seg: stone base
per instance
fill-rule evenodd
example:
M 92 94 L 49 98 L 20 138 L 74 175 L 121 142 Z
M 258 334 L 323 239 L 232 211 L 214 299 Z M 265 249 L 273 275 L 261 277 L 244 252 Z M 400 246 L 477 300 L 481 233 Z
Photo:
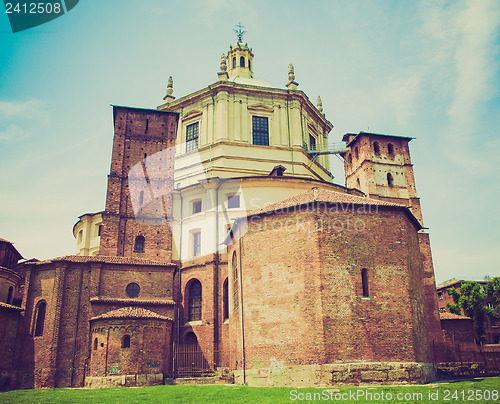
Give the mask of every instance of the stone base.
M 156 374 L 123 375 L 116 376 L 94 377 L 85 377 L 85 387 L 90 388 L 126 387 L 138 386 L 163 385 L 163 373 L 158 373 Z
M 448 379 L 452 378 L 485 376 L 496 375 L 500 373 L 498 370 L 488 369 L 482 363 L 472 362 L 447 362 L 443 363 L 437 363 L 437 377 L 441 379 Z
M 436 369 L 434 364 L 428 363 L 404 362 L 368 362 L 362 363 L 325 364 L 321 365 L 301 365 L 277 367 L 273 368 L 247 369 L 244 381 L 243 370 L 235 370 L 234 375 L 236 384 L 241 384 L 245 382 L 250 386 L 261 386 L 306 387 L 323 387 L 343 385 L 426 383 L 436 380 Z

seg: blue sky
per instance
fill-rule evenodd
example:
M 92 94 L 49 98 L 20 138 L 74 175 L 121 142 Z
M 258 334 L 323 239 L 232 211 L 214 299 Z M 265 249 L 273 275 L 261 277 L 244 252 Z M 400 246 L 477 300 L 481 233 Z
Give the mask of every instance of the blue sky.
M 111 104 L 153 108 L 162 103 L 168 76 L 174 77 L 174 96 L 181 97 L 216 81 L 221 56 L 235 40 L 234 27 L 240 20 L 246 29 L 245 40 L 253 48 L 255 77 L 284 89 L 289 62 L 294 64 L 297 83 L 313 102 L 320 94 L 327 118 L 335 125 L 329 141 L 340 141 L 345 132 L 369 131 L 415 137 L 410 143 L 418 193 L 421 201 L 425 224 L 429 229 L 437 281 L 451 278 L 474 279 L 500 275 L 500 216 L 497 204 L 500 199 L 499 163 L 500 149 L 500 1 L 465 1 L 325 0 L 321 1 L 155 0 L 84 0 L 66 15 L 40 26 L 13 35 L 5 13 L 0 18 L 0 237 L 12 240 L 25 258 L 47 258 L 74 253 L 72 228 L 80 214 L 104 210 L 113 132 Z M 333 165 L 337 182 L 343 184 L 343 166 Z

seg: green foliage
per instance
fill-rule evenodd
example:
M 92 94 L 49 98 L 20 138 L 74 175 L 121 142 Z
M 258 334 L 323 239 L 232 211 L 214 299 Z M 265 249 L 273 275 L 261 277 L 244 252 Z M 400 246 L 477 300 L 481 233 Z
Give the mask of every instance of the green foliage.
M 490 296 L 494 298 L 496 302 L 496 308 L 499 308 L 500 304 L 500 277 L 493 277 L 486 285 L 485 290 L 488 296 Z
M 460 306 L 456 303 L 451 303 L 447 302 L 446 305 L 448 309 L 449 312 L 455 314 L 460 315 L 462 314 L 462 310 Z
M 304 399 L 293 401 L 292 389 L 296 397 L 299 394 L 319 395 L 328 388 L 262 387 L 251 387 L 239 385 L 185 385 L 173 386 L 164 385 L 157 386 L 134 388 L 107 388 L 90 390 L 86 389 L 55 389 L 21 390 L 0 393 L 0 403 L 5 404 L 32 403 L 42 404 L 75 403 L 123 404 L 128 403 L 194 403 L 198 404 L 205 403 L 216 404 L 229 403 L 270 403 L 275 404 L 297 402 L 319 402 L 318 399 L 312 401 Z M 473 395 L 474 399 L 486 391 L 498 390 L 500 383 L 500 377 L 486 377 L 449 383 L 441 381 L 431 385 L 382 386 L 363 387 L 364 395 L 368 392 L 375 396 L 376 392 L 380 396 L 387 397 L 390 392 L 392 400 L 380 399 L 376 403 L 409 403 L 442 402 L 446 396 L 454 403 L 471 402 L 461 400 L 462 395 L 453 398 L 452 392 L 466 391 L 465 398 L 469 397 L 469 391 L 474 391 Z M 343 397 L 349 397 L 349 393 L 353 393 L 355 397 L 362 388 L 357 386 L 336 386 L 330 388 L 333 392 L 348 393 Z M 332 400 L 336 403 L 353 403 L 352 399 Z M 355 402 L 370 403 L 375 401 L 362 397 Z M 437 401 L 429 400 L 429 392 L 435 397 L 440 397 Z M 395 401 L 398 394 L 405 398 Z
M 479 283 L 472 281 L 462 283 L 459 291 L 453 287 L 448 290 L 448 294 L 453 298 L 454 303 L 447 303 L 447 308 L 449 312 L 456 314 L 464 314 L 472 318 L 474 323 L 477 341 L 484 339 L 485 330 L 484 327 L 484 321 L 486 317 L 492 317 L 499 318 L 499 315 L 492 309 L 486 306 L 485 301 L 488 296 L 494 297 L 500 303 L 500 277 L 496 277 L 487 283 L 484 290 Z

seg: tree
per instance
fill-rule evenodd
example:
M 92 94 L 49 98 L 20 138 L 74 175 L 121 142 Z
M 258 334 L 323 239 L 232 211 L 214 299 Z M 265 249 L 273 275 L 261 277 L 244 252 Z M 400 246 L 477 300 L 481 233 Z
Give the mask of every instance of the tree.
M 451 313 L 460 314 L 464 314 L 472 318 L 473 322 L 477 341 L 484 340 L 485 329 L 484 328 L 484 321 L 486 317 L 494 317 L 498 318 L 498 314 L 492 309 L 485 305 L 485 300 L 490 289 L 496 294 L 497 300 L 500 296 L 500 278 L 494 278 L 493 287 L 488 283 L 484 290 L 479 283 L 473 281 L 461 283 L 460 292 L 454 288 L 449 288 L 448 293 L 453 299 L 455 303 L 447 303 L 447 308 Z M 495 289 L 498 285 L 499 288 Z
M 493 277 L 486 285 L 485 290 L 488 296 L 493 298 L 495 301 L 495 308 L 500 308 L 500 277 Z

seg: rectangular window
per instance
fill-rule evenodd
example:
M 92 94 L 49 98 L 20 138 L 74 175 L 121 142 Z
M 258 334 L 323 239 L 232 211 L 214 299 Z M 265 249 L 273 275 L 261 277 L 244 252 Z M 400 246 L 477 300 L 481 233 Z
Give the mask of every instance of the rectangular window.
M 312 135 L 310 133 L 309 138 L 309 150 L 316 150 L 316 138 Z
M 258 145 L 264 145 L 269 146 L 269 139 L 268 118 L 266 117 L 252 116 L 252 126 L 253 140 L 253 144 Z
M 193 233 L 193 257 L 197 257 L 197 256 L 201 255 L 201 232 L 195 232 L 197 233 Z
M 191 124 L 186 127 L 186 153 L 197 150 L 198 148 L 198 135 L 199 131 L 198 126 L 199 126 L 197 121 L 196 123 Z
M 240 206 L 240 195 L 236 194 L 232 194 L 234 195 L 228 195 L 228 209 L 239 208 Z
M 202 210 L 202 201 L 200 200 L 196 200 L 192 202 L 192 214 L 200 213 Z

